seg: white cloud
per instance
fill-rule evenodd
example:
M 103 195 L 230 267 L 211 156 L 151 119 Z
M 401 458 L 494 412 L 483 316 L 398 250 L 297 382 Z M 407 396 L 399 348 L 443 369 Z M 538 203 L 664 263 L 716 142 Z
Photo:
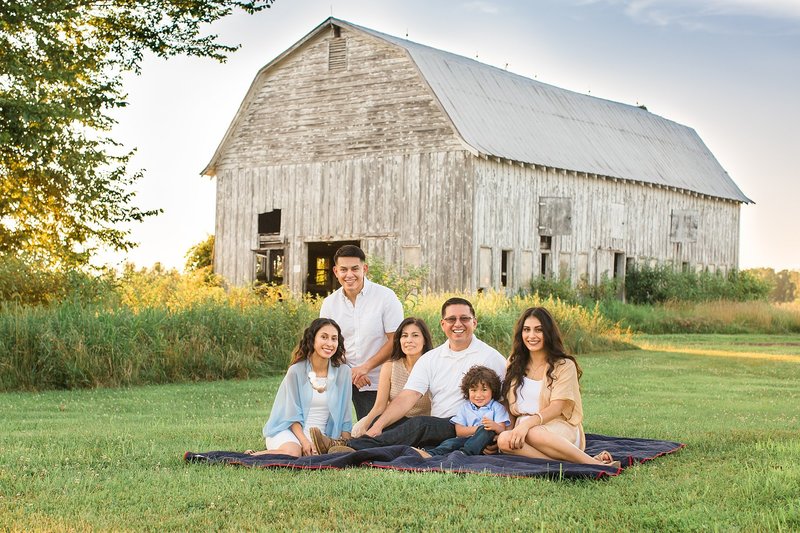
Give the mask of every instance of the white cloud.
M 462 5 L 468 10 L 481 12 L 487 14 L 496 14 L 500 11 L 497 6 L 490 2 L 478 0 L 468 2 Z
M 778 18 L 788 17 L 800 19 L 800 3 L 796 0 L 703 0 L 696 3 L 700 5 L 706 4 L 711 14 L 726 15 L 761 16 L 761 17 Z
M 660 26 L 677 25 L 690 30 L 723 31 L 727 25 L 725 21 L 734 18 L 752 18 L 767 21 L 771 20 L 800 29 L 800 0 L 576 0 L 577 5 L 607 4 L 621 7 L 626 15 L 639 22 Z

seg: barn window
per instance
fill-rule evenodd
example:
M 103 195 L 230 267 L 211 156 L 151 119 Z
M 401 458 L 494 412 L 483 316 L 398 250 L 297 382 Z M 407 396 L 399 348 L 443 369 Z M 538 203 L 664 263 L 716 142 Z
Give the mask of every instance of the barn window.
M 613 278 L 623 280 L 625 276 L 625 266 L 626 268 L 625 254 L 620 252 L 614 252 Z
M 510 286 L 511 280 L 511 258 L 512 250 L 502 250 L 501 255 L 501 286 L 506 287 Z
M 544 277 L 549 277 L 552 273 L 551 251 L 552 247 L 552 236 L 548 235 L 540 235 L 540 245 L 539 247 L 541 252 L 540 259 L 540 275 Z
M 328 65 L 329 71 L 339 71 L 346 70 L 347 66 L 347 40 L 336 35 L 336 31 L 339 27 L 334 27 L 334 37 L 328 41 Z
M 260 235 L 269 234 L 280 234 L 281 220 L 281 209 L 275 209 L 269 212 L 258 214 L 258 232 Z
M 548 277 L 551 275 L 552 271 L 551 259 L 551 255 L 549 252 L 550 251 L 541 253 L 540 273 L 542 277 Z
M 685 242 L 690 243 L 697 242 L 697 237 L 699 225 L 699 213 L 695 210 L 673 209 L 671 214 L 670 229 L 670 241 L 677 243 Z
M 273 283 L 279 285 L 284 283 L 284 249 L 270 249 L 256 253 L 256 280 L 267 283 Z

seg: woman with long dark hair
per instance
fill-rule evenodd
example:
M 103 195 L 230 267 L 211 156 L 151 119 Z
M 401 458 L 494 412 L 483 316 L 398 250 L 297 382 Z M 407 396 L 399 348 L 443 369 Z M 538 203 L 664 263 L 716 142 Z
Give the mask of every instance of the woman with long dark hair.
M 512 429 L 498 435 L 498 446 L 503 453 L 587 464 L 601 464 L 619 467 L 608 452 L 602 452 L 593 458 L 585 453 L 585 437 L 582 425 L 583 415 L 579 383 L 582 372 L 574 356 L 566 353 L 559 329 L 551 314 L 544 307 L 535 307 L 525 310 L 515 326 L 511 353 L 502 392 L 512 418 Z
M 263 429 L 267 449 L 259 452 L 247 451 L 253 455 L 274 454 L 290 455 L 296 457 L 315 454 L 309 434 L 310 428 L 315 427 L 331 438 L 349 438 L 352 425 L 350 404 L 352 392 L 350 367 L 345 364 L 345 350 L 340 328 L 333 319 L 317 318 L 305 330 L 293 354 L 289 368 L 279 388 L 268 420 Z
M 433 348 L 430 330 L 422 319 L 413 317 L 408 317 L 401 322 L 394 335 L 390 360 L 383 364 L 380 374 L 376 400 L 370 412 L 356 423 L 352 433 L 354 438 L 363 436 L 375 419 L 382 414 L 393 398 L 397 396 L 403 389 L 410 373 L 416 362 L 422 355 Z M 429 416 L 431 410 L 430 393 L 425 393 L 400 421 L 413 416 Z

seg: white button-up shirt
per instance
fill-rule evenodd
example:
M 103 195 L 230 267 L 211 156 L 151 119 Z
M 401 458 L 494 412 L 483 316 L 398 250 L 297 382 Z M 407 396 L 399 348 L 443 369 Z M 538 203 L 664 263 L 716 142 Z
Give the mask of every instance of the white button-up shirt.
M 450 418 L 456 415 L 460 408 L 466 401 L 460 388 L 463 377 L 472 366 L 478 365 L 485 366 L 495 371 L 502 381 L 505 377 L 507 360 L 496 350 L 474 336 L 470 345 L 462 351 L 451 351 L 448 341 L 423 355 L 414 366 L 405 387 L 424 395 L 429 389 L 431 393 L 431 417 Z
M 372 282 L 365 278 L 363 288 L 356 298 L 355 306 L 348 298 L 341 287 L 325 298 L 320 309 L 320 317 L 334 319 L 341 328 L 345 344 L 347 364 L 351 367 L 359 366 L 374 356 L 387 340 L 386 334 L 395 332 L 404 317 L 402 305 L 393 290 Z M 380 371 L 380 365 L 367 374 L 372 384 L 359 389 L 363 391 L 377 390 Z

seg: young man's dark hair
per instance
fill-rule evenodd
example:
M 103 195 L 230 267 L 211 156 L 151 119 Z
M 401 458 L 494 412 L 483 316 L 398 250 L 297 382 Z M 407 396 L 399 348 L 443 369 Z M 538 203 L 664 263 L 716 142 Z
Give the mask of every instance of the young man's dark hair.
M 360 247 L 353 245 L 343 245 L 335 252 L 334 259 L 334 264 L 337 264 L 338 258 L 341 257 L 355 257 L 359 259 L 363 262 L 367 261 L 366 260 L 366 255 Z
M 487 388 L 491 389 L 492 393 L 492 397 L 495 401 L 499 401 L 501 396 L 501 382 L 499 377 L 495 371 L 484 366 L 477 365 L 470 368 L 470 370 L 463 376 L 461 384 L 461 391 L 465 399 L 469 401 L 469 392 L 471 388 L 475 388 L 481 384 L 485 384 Z
M 447 307 L 453 305 L 464 305 L 468 306 L 473 317 L 475 317 L 475 312 L 473 307 L 471 303 L 467 300 L 463 298 L 457 297 L 452 297 L 445 301 L 441 309 L 441 314 L 443 318 L 445 316 L 445 312 Z

